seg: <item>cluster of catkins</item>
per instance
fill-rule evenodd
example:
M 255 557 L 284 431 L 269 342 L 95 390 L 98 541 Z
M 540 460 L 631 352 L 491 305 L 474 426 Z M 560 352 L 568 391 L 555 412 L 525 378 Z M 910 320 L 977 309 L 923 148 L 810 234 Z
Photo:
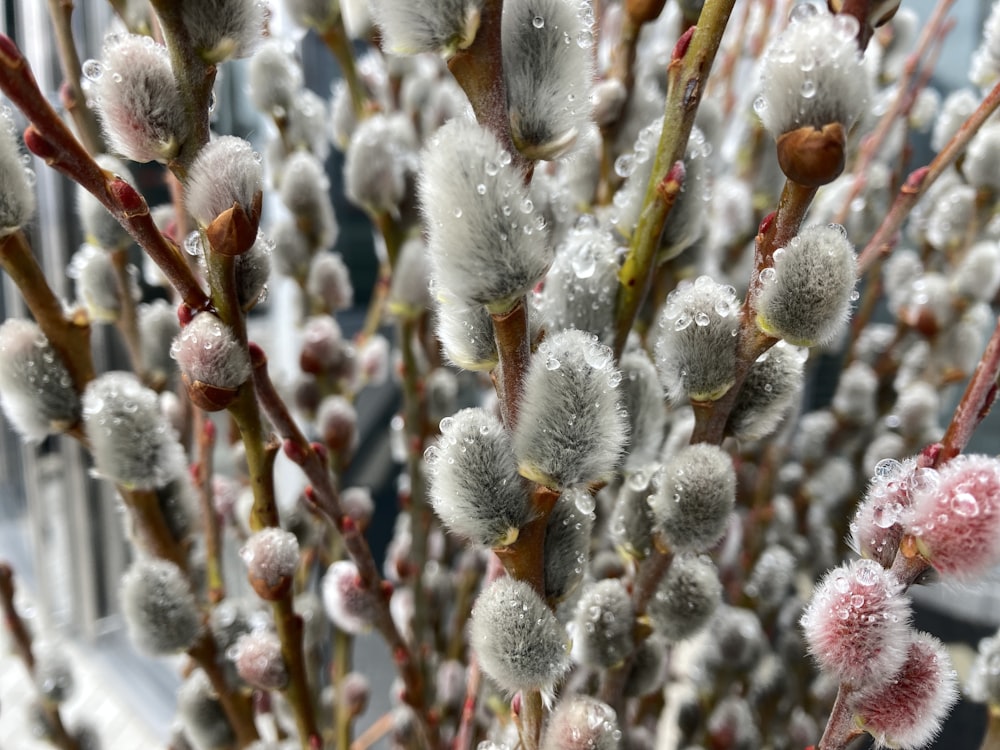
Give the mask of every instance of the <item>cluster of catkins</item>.
M 1000 124 L 991 119 L 917 205 L 897 248 L 863 287 L 872 300 L 884 288 L 878 323 L 866 312 L 847 336 L 859 267 L 853 247 L 865 245 L 886 213 L 910 130 L 930 130 L 935 151 L 944 147 L 985 95 L 970 88 L 945 99 L 919 89 L 859 174 L 844 168 L 898 97 L 917 18 L 905 10 L 869 25 L 802 2 L 785 19 L 750 3 L 729 26 L 719 52 L 731 79 L 700 81 L 706 93 L 674 174 L 681 184 L 650 255 L 656 271 L 649 298 L 622 331 L 623 281 L 655 195 L 662 147 L 678 123 L 665 108 L 682 30 L 698 19 L 700 3 L 592 3 L 586 0 L 505 0 L 434 0 L 351 2 L 286 0 L 289 16 L 329 45 L 344 70 L 327 99 L 306 88 L 294 45 L 264 34 L 265 6 L 255 0 L 178 3 L 177 18 L 204 65 L 247 56 L 251 100 L 272 126 L 259 154 L 245 139 L 217 134 L 196 149 L 182 62 L 149 35 L 150 15 L 135 11 L 81 72 L 110 154 L 96 157 L 107 174 L 128 181 L 127 161 L 183 164 L 184 200 L 151 210 L 162 235 L 188 253 L 199 282 L 213 290 L 232 284 L 231 309 L 174 307 L 162 269 L 145 262 L 140 276 L 158 299 L 143 302 L 129 236 L 93 195 L 81 189 L 77 205 L 86 240 L 70 264 L 79 317 L 118 328 L 135 371 L 99 374 L 84 384 L 35 322 L 14 318 L 0 325 L 0 398 L 8 421 L 29 441 L 64 432 L 87 441 L 97 473 L 156 509 L 182 557 L 158 556 L 146 528 L 131 529 L 140 554 L 122 580 L 121 607 L 135 644 L 150 654 L 212 655 L 184 678 L 172 748 L 316 746 L 297 719 L 318 708 L 320 731 L 330 746 L 348 737 L 368 701 L 368 680 L 349 663 L 351 637 L 373 629 L 397 634 L 390 734 L 396 748 L 478 741 L 483 749 L 805 748 L 826 732 L 831 743 L 867 731 L 880 747 L 920 748 L 932 741 L 958 693 L 947 653 L 933 636 L 913 631 L 907 588 L 930 565 L 942 579 L 970 582 L 1000 561 L 1000 461 L 962 454 L 939 463 L 927 446 L 942 438 L 942 391 L 974 371 L 1000 282 L 1000 225 L 992 218 L 1000 154 Z M 242 409 L 262 362 L 236 321 L 265 300 L 270 278 L 288 279 L 299 300 L 298 369 L 282 384 L 316 452 L 338 474 L 357 457 L 360 392 L 389 378 L 391 320 L 403 388 L 401 509 L 381 573 L 344 539 L 367 530 L 375 509 L 367 488 L 341 489 L 339 534 L 311 517 L 312 489 L 281 500 L 281 526 L 262 522 L 256 445 L 233 444 L 207 482 L 184 450 L 194 436 L 186 399 L 203 412 Z M 380 275 L 366 327 L 352 340 L 333 316 L 354 303 L 325 166 L 331 146 L 342 152 L 345 195 L 373 221 Z M 0 243 L 31 222 L 33 195 L 8 112 L 0 126 Z M 802 389 L 817 368 L 809 347 L 843 358 L 830 404 L 804 413 Z M 978 87 L 1000 78 L 999 11 L 993 11 L 970 75 Z M 986 643 L 970 692 L 997 705 L 995 643 Z M 261 740 L 233 724 L 233 705 L 253 692 Z M 796 199 L 806 219 L 769 247 L 770 231 Z M 300 692 L 292 637 L 300 639 L 311 696 Z M 239 548 L 246 577 L 217 564 L 223 559 Z M 475 62 L 492 61 L 487 92 Z M 303 451 L 284 434 L 292 460 Z

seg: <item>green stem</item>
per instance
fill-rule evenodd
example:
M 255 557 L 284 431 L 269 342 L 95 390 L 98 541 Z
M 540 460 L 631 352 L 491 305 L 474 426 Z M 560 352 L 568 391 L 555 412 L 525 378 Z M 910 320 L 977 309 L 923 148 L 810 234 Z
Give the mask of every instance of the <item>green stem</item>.
M 335 702 L 334 710 L 335 716 L 335 735 L 338 748 L 350 748 L 352 718 L 345 699 L 344 690 L 344 681 L 351 669 L 351 652 L 353 641 L 351 635 L 338 629 L 334 634 L 333 683 Z
M 988 706 L 988 720 L 986 732 L 979 750 L 1000 750 L 1000 706 L 990 704 L 992 705 Z
M 113 250 L 110 254 L 116 287 L 121 304 L 120 314 L 116 322 L 116 326 L 122 336 L 133 370 L 139 379 L 148 383 L 142 356 L 141 343 L 138 323 L 136 301 L 132 293 L 133 282 L 129 271 L 128 254 L 127 250 Z
M 320 37 L 337 60 L 349 91 L 355 116 L 359 119 L 364 116 L 368 102 L 367 94 L 358 76 L 350 40 L 347 35 L 341 14 L 337 12 L 335 21 L 320 33 Z
M 703 90 L 736 0 L 706 0 L 696 28 L 682 37 L 674 51 L 668 70 L 668 89 L 662 131 L 638 223 L 631 238 L 626 264 L 630 267 L 629 278 L 620 279 L 616 316 L 616 351 L 620 352 L 649 285 L 655 266 L 655 251 L 670 207 L 659 196 L 659 187 L 672 167 L 683 159 Z

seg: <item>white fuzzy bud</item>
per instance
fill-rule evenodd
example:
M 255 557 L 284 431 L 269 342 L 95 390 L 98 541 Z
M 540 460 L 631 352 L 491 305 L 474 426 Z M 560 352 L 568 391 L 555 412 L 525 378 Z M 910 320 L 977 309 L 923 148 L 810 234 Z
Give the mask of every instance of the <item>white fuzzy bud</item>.
M 544 276 L 552 260 L 542 217 L 534 208 L 520 171 L 511 165 L 511 155 L 504 150 L 493 134 L 474 122 L 456 118 L 440 128 L 423 154 L 423 170 L 419 186 L 420 202 L 426 217 L 432 266 L 436 281 L 468 304 L 486 305 L 493 312 L 504 313 Z
M 499 359 L 492 320 L 485 307 L 476 304 L 470 305 L 463 303 L 453 294 L 438 287 L 432 290 L 436 301 L 436 333 L 448 360 L 457 367 L 473 371 L 490 371 L 495 367 Z
M 931 147 L 936 152 L 940 152 L 961 126 L 979 105 L 982 98 L 970 89 L 962 89 L 949 93 L 942 105 L 941 111 L 936 121 L 932 132 Z
M 772 433 L 786 414 L 801 392 L 803 381 L 803 370 L 805 358 L 799 350 L 781 341 L 755 360 L 741 389 L 729 418 L 728 427 L 736 437 L 742 440 L 758 440 Z
M 241 636 L 227 652 L 227 656 L 235 665 L 240 677 L 253 687 L 264 690 L 283 690 L 289 682 L 288 669 L 282 654 L 282 646 L 277 634 L 264 629 L 257 629 Z
M 284 4 L 294 21 L 301 26 L 314 29 L 321 33 L 329 28 L 340 17 L 340 0 L 285 0 Z
M 587 571 L 596 500 L 586 488 L 574 487 L 563 492 L 553 509 L 547 521 L 544 552 L 545 570 L 545 596 L 548 601 L 563 601 L 575 591 Z
M 650 506 L 656 520 L 656 529 L 673 549 L 680 552 L 702 552 L 714 545 L 724 533 L 735 502 L 736 475 L 729 454 L 714 445 L 699 443 L 683 449 L 665 464 L 656 493 L 651 497 Z
M 132 639 L 141 650 L 154 655 L 168 654 L 184 650 L 193 644 L 201 628 L 201 616 L 188 582 L 179 568 L 170 561 L 156 559 L 140 559 L 127 571 L 122 580 L 120 595 L 122 610 Z
M 191 167 L 186 187 L 187 206 L 192 216 L 203 226 L 211 224 L 217 216 L 238 204 L 249 216 L 256 196 L 262 189 L 262 170 L 259 156 L 248 142 L 235 136 L 219 136 L 210 141 L 199 153 Z
M 650 552 L 652 547 L 652 530 L 654 523 L 649 504 L 652 477 L 658 467 L 652 466 L 630 473 L 618 493 L 611 515 L 610 528 L 612 539 L 619 550 L 632 557 L 639 559 L 645 558 Z
M 85 243 L 71 258 L 66 275 L 75 280 L 77 295 L 84 305 L 91 320 L 99 322 L 112 323 L 119 319 L 123 303 L 118 287 L 117 278 L 110 255 L 104 249 Z
M 488 585 L 477 598 L 471 617 L 470 642 L 479 658 L 484 673 L 503 690 L 510 693 L 537 689 L 550 696 L 556 684 L 570 667 L 565 630 L 542 599 L 527 583 L 507 577 L 502 577 Z
M 177 693 L 177 708 L 178 714 L 184 725 L 184 732 L 195 750 L 217 750 L 217 748 L 231 747 L 235 740 L 235 735 L 220 701 L 204 671 L 199 668 L 190 674 L 181 685 Z
M 261 44 L 249 63 L 249 89 L 251 100 L 257 109 L 276 118 L 284 118 L 293 105 L 294 98 L 303 86 L 303 77 L 301 68 L 294 56 L 294 46 L 289 42 L 273 37 Z
M 249 356 L 246 350 L 235 337 L 231 329 L 212 313 L 204 312 L 195 316 L 175 339 L 170 352 L 177 361 L 181 371 L 190 383 L 199 382 L 220 388 L 235 389 L 249 378 L 251 370 Z
M 468 48 L 473 42 L 478 31 L 483 0 L 413 0 L 403 3 L 392 0 L 374 0 L 373 5 L 375 20 L 381 28 L 387 51 L 400 55 L 410 55 L 422 52 L 433 52 L 449 57 L 458 51 Z
M 658 320 L 658 334 L 655 346 L 655 362 L 667 394 L 674 400 L 684 396 L 696 401 L 716 400 L 725 394 L 734 383 L 736 364 L 736 336 L 739 325 L 739 307 L 733 287 L 719 284 L 707 276 L 701 276 L 693 282 L 683 282 L 668 296 L 666 304 Z
M 88 79 L 87 92 L 99 115 L 105 136 L 111 149 L 124 157 L 140 163 L 154 161 L 168 162 L 176 156 L 189 136 L 189 126 L 167 49 L 146 36 L 130 35 L 110 35 L 105 39 L 102 62 L 88 61 L 84 64 L 84 75 Z
M 81 412 L 80 398 L 75 389 L 69 372 L 36 323 L 27 320 L 12 318 L 0 323 L 0 401 L 5 415 L 16 431 L 29 441 L 39 441 L 49 434 L 63 431 L 78 422 Z
M 593 33 L 578 4 L 572 0 L 509 0 L 504 7 L 502 26 L 503 69 L 507 87 L 507 102 L 512 136 L 515 146 L 530 159 L 555 160 L 568 153 L 589 123 L 591 113 L 590 92 Z
M 420 238 L 411 238 L 403 244 L 394 267 L 388 299 L 388 309 L 395 315 L 405 318 L 422 315 L 431 306 L 430 281 L 430 266 L 426 244 Z
M 978 242 L 969 249 L 949 280 L 955 292 L 964 297 L 981 302 L 990 303 L 1000 288 L 1000 243 L 994 240 Z
M 607 343 L 613 341 L 613 310 L 619 285 L 618 274 L 620 263 L 617 240 L 608 229 L 600 226 L 592 217 L 581 218 L 576 227 L 568 233 L 557 249 L 552 266 L 545 278 L 545 285 L 537 296 L 537 305 L 550 330 L 573 328 L 593 333 Z
M 551 714 L 544 738 L 541 745 L 541 750 L 618 750 L 622 734 L 619 728 L 615 711 L 609 705 L 589 696 L 576 695 L 562 700 Z
M 206 63 L 215 64 L 229 59 L 246 57 L 251 54 L 256 43 L 262 37 L 265 26 L 265 4 L 259 0 L 183 0 L 179 3 L 181 11 L 181 20 L 187 32 L 193 49 Z
M 677 642 L 692 636 L 706 624 L 718 606 L 721 598 L 722 588 L 716 568 L 708 558 L 695 556 L 676 556 L 648 607 L 648 613 L 656 630 L 671 642 Z
M 162 416 L 156 393 L 142 385 L 132 373 L 109 371 L 89 383 L 82 398 L 84 424 L 98 473 L 116 483 L 129 488 L 150 489 L 164 485 L 184 471 L 185 455 L 175 433 Z
M 986 89 L 994 85 L 1000 76 L 1000 4 L 994 2 L 983 28 L 983 36 L 979 46 L 973 54 L 970 64 L 969 75 L 970 81 L 980 87 Z
M 354 290 L 351 281 L 349 271 L 340 253 L 323 253 L 316 256 L 311 263 L 306 283 L 306 291 L 313 299 L 321 302 L 325 311 L 329 314 L 350 308 L 353 303 Z
M 325 250 L 331 248 L 339 233 L 339 228 L 329 194 L 329 182 L 323 165 L 315 155 L 304 151 L 298 151 L 289 156 L 282 168 L 279 192 L 282 201 L 296 219 L 298 227 L 308 239 L 311 248 Z
M 614 366 L 613 353 L 590 335 L 581 331 L 567 330 L 553 334 L 540 345 L 532 358 L 525 381 L 519 419 L 514 434 L 514 449 L 518 462 L 518 469 L 523 476 L 548 486 L 564 488 L 572 485 L 592 482 L 608 478 L 619 463 L 626 436 L 627 422 L 619 405 L 617 389 L 622 376 Z
M 863 362 L 855 361 L 840 373 L 840 377 L 831 407 L 838 417 L 850 423 L 860 425 L 871 425 L 877 416 L 877 403 L 878 377 L 874 370 Z
M 374 115 L 362 121 L 354 131 L 347 149 L 344 165 L 344 178 L 346 195 L 353 203 L 374 214 L 387 213 L 397 215 L 401 204 L 407 196 L 408 178 L 416 171 L 418 142 L 412 123 L 406 116 L 398 113 L 394 115 Z
M 754 106 L 765 128 L 775 137 L 805 126 L 819 128 L 832 123 L 841 123 L 847 131 L 863 111 L 869 94 L 869 81 L 856 40 L 858 22 L 852 16 L 845 14 L 833 15 L 817 5 L 802 3 L 793 11 L 790 25 L 771 42 L 761 63 L 761 94 Z
M 829 341 L 835 337 L 846 322 L 856 279 L 856 261 L 853 249 L 842 227 L 837 225 L 807 227 L 784 248 L 775 251 L 774 267 L 761 271 L 761 284 L 756 302 L 757 324 L 766 333 L 800 346 L 811 346 Z
M 298 567 L 300 554 L 298 541 L 293 533 L 274 527 L 263 529 L 251 535 L 240 551 L 240 555 L 247 567 L 249 578 L 256 592 L 264 599 L 275 600 L 288 590 Z
M 330 565 L 322 579 L 322 597 L 325 610 L 327 615 L 337 628 L 347 633 L 356 635 L 369 631 L 373 625 L 378 604 L 376 597 L 378 592 L 373 592 L 364 587 L 356 564 L 348 560 L 341 560 Z
M 26 165 L 21 155 L 16 135 L 12 112 L 9 107 L 0 106 L 0 238 L 20 228 L 30 220 L 35 211 L 34 173 Z
M 138 306 L 137 311 L 142 366 L 147 375 L 156 381 L 167 382 L 177 369 L 176 364 L 170 355 L 170 343 L 180 332 L 177 315 L 172 305 L 163 299 Z
M 644 350 L 636 349 L 623 355 L 620 360 L 622 379 L 620 390 L 623 407 L 628 415 L 630 443 L 625 462 L 625 470 L 636 470 L 653 462 L 658 458 L 664 435 L 667 418 L 662 387 L 655 367 Z
M 276 273 L 287 276 L 299 281 L 305 281 L 308 275 L 315 249 L 309 237 L 300 230 L 293 219 L 276 222 L 270 229 L 270 235 L 273 242 L 272 261 Z
M 622 663 L 632 653 L 634 646 L 633 633 L 635 626 L 635 614 L 630 593 L 621 579 L 607 579 L 588 586 L 584 591 L 577 605 L 574 620 L 574 635 L 573 654 L 581 663 L 594 669 L 610 669 Z
M 428 449 L 425 455 L 430 481 L 430 496 L 433 507 L 448 530 L 480 546 L 497 547 L 509 544 L 516 539 L 518 530 L 532 518 L 529 486 L 517 472 L 517 464 L 508 433 L 497 418 L 483 409 L 463 409 L 440 423 L 441 435 L 436 445 Z

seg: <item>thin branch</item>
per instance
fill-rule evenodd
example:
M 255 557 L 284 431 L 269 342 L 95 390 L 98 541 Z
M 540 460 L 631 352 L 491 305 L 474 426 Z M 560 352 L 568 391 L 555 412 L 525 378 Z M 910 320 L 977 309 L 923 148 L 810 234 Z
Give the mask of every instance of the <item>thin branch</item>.
M 898 231 L 916 203 L 942 174 L 958 159 L 972 138 L 1000 105 L 1000 82 L 994 87 L 976 109 L 929 164 L 910 173 L 881 224 L 858 258 L 859 275 L 865 273 L 877 257 L 887 255 L 896 244 Z

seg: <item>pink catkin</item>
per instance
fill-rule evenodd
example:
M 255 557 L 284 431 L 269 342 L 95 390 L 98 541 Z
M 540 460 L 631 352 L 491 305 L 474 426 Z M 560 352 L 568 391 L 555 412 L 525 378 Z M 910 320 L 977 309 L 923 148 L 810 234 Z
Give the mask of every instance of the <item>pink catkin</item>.
M 810 651 L 824 671 L 851 685 L 874 685 L 883 683 L 893 677 L 905 661 L 910 637 L 910 603 L 901 593 L 902 588 L 895 577 L 872 560 L 858 560 L 829 572 L 818 585 L 801 621 Z
M 938 481 L 912 496 L 913 508 L 907 532 L 916 537 L 918 549 L 941 575 L 961 580 L 967 580 L 981 575 L 1000 561 L 1000 459 L 983 455 L 969 455 L 956 457 L 940 470 Z
M 861 690 L 853 704 L 853 710 L 863 728 L 876 739 L 875 748 L 891 747 L 912 750 L 926 746 L 938 733 L 943 720 L 958 697 L 955 674 L 944 646 L 936 639 L 924 633 L 915 633 L 909 646 L 906 661 L 898 674 L 889 682 L 877 688 Z

